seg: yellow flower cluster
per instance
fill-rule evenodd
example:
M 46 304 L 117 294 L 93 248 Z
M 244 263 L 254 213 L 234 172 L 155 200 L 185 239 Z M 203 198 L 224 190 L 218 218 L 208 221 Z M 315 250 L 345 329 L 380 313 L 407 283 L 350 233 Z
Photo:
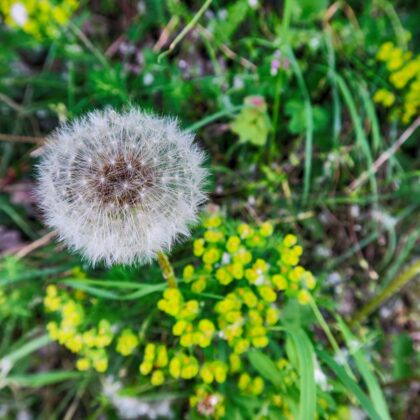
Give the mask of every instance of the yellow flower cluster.
M 229 369 L 228 365 L 220 361 L 213 361 L 211 362 L 205 362 L 202 366 L 200 370 L 200 376 L 205 384 L 210 384 L 214 381 L 218 383 L 225 383 Z
M 179 352 L 170 360 L 168 368 L 170 377 L 188 379 L 200 377 L 204 385 L 208 387 L 225 382 L 229 375 L 239 374 L 238 387 L 242 392 L 257 396 L 263 394 L 265 386 L 264 381 L 260 376 L 251 377 L 241 359 L 246 351 L 252 347 L 266 348 L 270 340 L 270 329 L 279 322 L 281 314 L 277 304 L 280 299 L 293 298 L 303 305 L 311 300 L 310 291 L 316 287 L 316 281 L 313 275 L 299 264 L 303 249 L 298 243 L 296 236 L 289 234 L 283 238 L 275 237 L 273 225 L 266 222 L 255 228 L 243 223 L 235 228 L 225 225 L 219 214 L 208 217 L 204 223 L 206 229 L 201 237 L 194 241 L 193 254 L 201 260 L 198 265 L 189 264 L 184 267 L 182 275 L 183 280 L 182 289 L 169 288 L 163 294 L 157 305 L 159 309 L 174 318 L 172 333 L 175 338 L 179 337 L 179 346 L 189 348 L 190 354 Z M 200 366 L 195 354 L 202 355 L 201 349 L 212 345 L 215 339 L 228 344 L 228 363 L 218 360 L 209 360 L 205 358 Z M 219 300 L 210 306 L 195 299 L 186 300 L 184 296 L 190 293 L 200 294 L 207 289 Z M 198 407 L 198 397 L 194 396 L 191 400 L 192 405 Z M 213 389 L 206 388 L 206 395 L 212 395 Z M 268 254 L 271 259 L 264 259 Z
M 168 365 L 168 354 L 167 349 L 165 345 L 157 345 L 153 343 L 148 343 L 145 348 L 143 360 L 139 368 L 140 373 L 143 375 L 147 375 L 151 374 L 150 380 L 152 385 L 157 386 L 164 384 L 165 378 L 164 372 L 162 369 Z
M 199 304 L 197 300 L 184 301 L 182 294 L 178 289 L 167 289 L 164 293 L 163 299 L 158 302 L 158 308 L 172 316 L 177 320 L 172 329 L 173 336 L 180 337 L 180 345 L 184 347 L 190 347 L 197 345 L 203 348 L 210 346 L 215 330 L 214 324 L 209 319 L 202 319 L 197 323 L 192 322 L 197 318 L 199 311 Z
M 253 378 L 247 373 L 242 373 L 239 378 L 238 383 L 238 388 L 243 392 L 247 394 L 251 394 L 257 396 L 262 394 L 265 386 L 264 381 L 260 376 Z
M 55 285 L 49 285 L 46 291 L 46 295 L 44 299 L 44 307 L 47 312 L 51 312 L 58 313 L 61 318 L 60 322 L 52 321 L 47 324 L 47 330 L 51 339 L 64 346 L 72 352 L 79 354 L 79 358 L 76 364 L 77 369 L 83 371 L 92 368 L 99 372 L 105 372 L 108 367 L 108 357 L 105 350 L 111 343 L 114 336 L 112 332 L 110 323 L 104 319 L 100 321 L 97 328 L 83 329 L 83 324 L 85 320 L 85 312 L 82 305 L 64 291 L 59 291 Z
M 10 27 L 15 28 L 20 28 L 25 32 L 36 38 L 41 39 L 45 37 L 50 38 L 56 37 L 59 32 L 60 26 L 65 25 L 70 19 L 72 15 L 79 6 L 79 0 L 62 0 L 58 1 L 50 0 L 2 0 L 0 3 L 0 11 L 4 16 L 5 23 Z
M 389 80 L 395 89 L 399 91 L 405 90 L 402 108 L 397 110 L 395 115 L 399 117 L 405 125 L 408 123 L 420 112 L 420 54 L 413 58 L 412 52 L 408 51 L 404 51 L 390 42 L 386 42 L 381 47 L 377 54 L 377 59 L 382 62 L 386 63 L 386 66 L 389 73 Z M 379 89 L 375 94 L 373 98 L 375 102 L 381 104 L 386 107 L 392 106 L 395 101 L 395 94 L 386 89 Z
M 171 360 L 169 366 L 169 372 L 173 378 L 178 379 L 178 378 L 187 379 L 191 379 L 197 376 L 199 372 L 199 362 L 194 356 L 188 355 L 182 352 L 178 352 Z

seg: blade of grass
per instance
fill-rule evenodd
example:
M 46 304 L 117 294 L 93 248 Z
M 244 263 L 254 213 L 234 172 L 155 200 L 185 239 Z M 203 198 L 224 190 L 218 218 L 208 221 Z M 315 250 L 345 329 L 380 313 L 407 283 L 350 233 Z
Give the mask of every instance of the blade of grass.
M 13 349 L 13 351 L 6 355 L 1 358 L 0 365 L 3 366 L 7 366 L 7 371 L 11 370 L 16 362 L 36 351 L 51 342 L 51 341 L 48 335 L 42 335 L 42 336 L 34 338 L 17 349 Z M 5 373 L 7 374 L 7 372 L 2 372 Z
M 271 358 L 266 355 L 258 350 L 254 349 L 246 353 L 250 363 L 259 374 L 267 380 L 271 382 L 276 388 L 280 388 L 282 386 L 283 380 L 281 373 Z
M 90 286 L 89 284 L 85 284 L 83 280 L 64 280 L 59 282 L 71 287 L 75 289 L 81 290 L 89 294 L 106 299 L 113 300 L 133 300 L 147 295 L 153 293 L 164 290 L 168 285 L 164 283 L 153 285 L 147 284 L 143 284 L 139 290 L 130 294 L 123 295 L 106 290 L 96 287 Z
M 304 184 L 302 197 L 302 201 L 305 206 L 309 195 L 310 189 L 312 163 L 313 133 L 314 128 L 313 115 L 313 111 L 309 93 L 306 86 L 301 69 L 295 57 L 292 49 L 288 45 L 286 48 L 287 55 L 291 63 L 292 68 L 296 76 L 300 90 L 304 100 L 305 110 L 306 131 L 305 138 L 305 152 L 304 175 Z
M 319 349 L 317 350 L 317 354 L 322 361 L 331 369 L 346 388 L 350 392 L 354 395 L 359 402 L 362 407 L 372 420 L 382 420 L 371 401 L 356 382 L 350 377 L 348 375 L 343 367 L 338 364 L 335 360 L 324 351 Z
M 372 156 L 367 138 L 363 126 L 361 119 L 357 111 L 357 107 L 352 95 L 352 94 L 343 77 L 342 77 L 336 73 L 335 77 L 337 81 L 337 85 L 341 93 L 349 111 L 352 122 L 355 130 L 356 138 L 356 142 L 365 156 L 366 162 L 369 168 L 371 168 L 373 164 Z M 376 200 L 378 195 L 376 178 L 374 173 L 369 172 L 369 177 L 371 189 L 373 194 Z
M 198 22 L 207 9 L 211 6 L 212 0 L 206 0 L 198 11 L 191 20 L 184 28 L 176 37 L 169 46 L 168 50 L 160 54 L 157 59 L 159 64 L 163 58 L 171 53 L 175 48 L 178 44 L 187 34 Z
M 367 386 L 370 397 L 374 405 L 382 420 L 391 420 L 386 401 L 380 386 L 374 374 L 373 374 L 371 366 L 368 362 L 366 357 L 363 352 L 361 347 L 354 348 L 354 343 L 358 341 L 341 318 L 337 317 L 338 325 L 343 336 L 350 353 L 356 362 L 356 365 Z
M 372 134 L 372 145 L 374 150 L 376 151 L 380 150 L 383 140 L 380 131 L 379 124 L 375 108 L 370 95 L 364 83 L 358 83 L 359 91 L 362 98 L 366 113 L 369 118 L 371 124 Z
M 334 76 L 336 72 L 335 57 L 335 51 L 333 46 L 331 33 L 326 32 L 324 38 L 327 50 L 328 64 L 328 77 L 331 83 L 333 106 L 333 140 L 334 146 L 337 150 L 339 146 L 339 138 L 341 131 L 342 124 L 341 121 L 341 106 L 340 99 L 337 87 L 337 82 Z
M 3 273 L 0 273 L 0 286 L 4 286 L 9 284 L 16 283 L 23 281 L 30 280 L 38 278 L 43 278 L 65 272 L 73 267 L 73 265 L 64 265 L 66 266 L 55 267 L 43 269 L 28 269 L 23 272 L 19 272 L 13 276 L 7 275 Z
M 222 118 L 226 116 L 230 116 L 241 110 L 246 106 L 243 105 L 238 105 L 240 106 L 236 106 L 222 110 L 206 117 L 198 121 L 190 126 L 186 129 L 187 131 L 194 132 L 210 123 Z
M 54 384 L 61 382 L 79 378 L 83 377 L 83 373 L 79 372 L 69 371 L 50 371 L 52 372 L 30 374 L 28 375 L 20 375 L 10 376 L 0 381 L 0 385 L 7 386 L 38 388 Z

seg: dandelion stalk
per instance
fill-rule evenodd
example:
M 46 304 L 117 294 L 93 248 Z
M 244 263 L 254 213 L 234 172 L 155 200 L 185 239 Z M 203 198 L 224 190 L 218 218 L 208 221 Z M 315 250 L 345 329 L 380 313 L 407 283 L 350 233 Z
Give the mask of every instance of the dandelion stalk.
M 390 298 L 397 293 L 409 282 L 415 278 L 420 275 L 420 259 L 413 263 L 401 273 L 397 276 L 377 295 L 369 302 L 358 311 L 353 317 L 350 323 L 352 325 L 360 322 L 369 315 L 377 309 Z
M 162 271 L 163 276 L 167 282 L 168 283 L 168 287 L 172 288 L 176 288 L 177 286 L 176 278 L 174 272 L 173 268 L 171 264 L 167 255 L 163 252 L 158 252 L 157 255 L 157 260 L 160 267 Z

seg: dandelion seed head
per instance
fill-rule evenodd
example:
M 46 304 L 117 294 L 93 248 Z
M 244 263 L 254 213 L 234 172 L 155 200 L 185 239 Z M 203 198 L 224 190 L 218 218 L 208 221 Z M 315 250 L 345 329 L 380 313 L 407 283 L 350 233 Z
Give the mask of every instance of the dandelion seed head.
M 103 261 L 109 265 L 116 263 L 130 264 L 147 262 L 154 258 L 157 252 L 168 250 L 178 237 L 188 235 L 188 226 L 195 221 L 199 207 L 206 199 L 203 186 L 207 172 L 202 166 L 204 154 L 193 142 L 193 135 L 180 130 L 175 120 L 153 116 L 136 109 L 121 113 L 109 109 L 102 111 L 95 111 L 57 130 L 47 141 L 38 172 L 39 178 L 38 197 L 48 225 L 58 230 L 61 238 L 69 247 L 80 252 L 93 263 Z

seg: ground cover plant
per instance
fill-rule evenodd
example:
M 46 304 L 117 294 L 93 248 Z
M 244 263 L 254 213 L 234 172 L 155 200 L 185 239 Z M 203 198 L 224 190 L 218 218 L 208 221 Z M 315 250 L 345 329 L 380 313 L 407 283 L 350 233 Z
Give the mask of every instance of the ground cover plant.
M 419 185 L 420 64 L 417 2 L 377 0 L 344 2 L 314 1 L 208 0 L 204 1 L 2 0 L 0 10 L 0 418 L 79 419 L 205 418 L 224 419 L 419 419 L 419 393 Z

